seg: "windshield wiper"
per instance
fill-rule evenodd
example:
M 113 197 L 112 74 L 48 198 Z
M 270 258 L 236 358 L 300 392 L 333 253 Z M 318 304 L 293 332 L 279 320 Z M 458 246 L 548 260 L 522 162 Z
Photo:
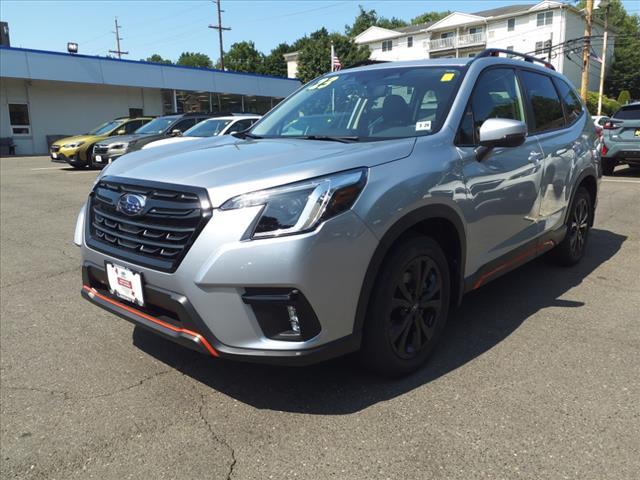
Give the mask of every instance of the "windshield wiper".
M 317 135 L 305 135 L 307 136 L 294 137 L 307 140 L 313 140 L 332 141 L 344 143 L 350 143 L 357 142 L 361 139 L 357 136 L 339 136 Z
M 238 132 L 235 132 L 230 135 L 232 135 L 237 138 L 241 138 L 243 139 L 247 138 L 256 139 L 260 139 L 264 137 L 257 135 L 255 135 L 248 131 L 242 131 Z

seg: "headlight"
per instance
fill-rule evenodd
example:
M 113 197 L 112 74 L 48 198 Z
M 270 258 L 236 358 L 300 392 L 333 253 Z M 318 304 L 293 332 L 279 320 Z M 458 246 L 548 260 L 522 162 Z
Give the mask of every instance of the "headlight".
M 77 148 L 79 147 L 85 143 L 84 141 L 80 141 L 78 142 L 74 142 L 67 144 L 65 144 L 64 143 L 63 148 Z
M 126 149 L 128 145 L 127 143 L 121 143 L 117 144 L 114 144 L 109 147 L 110 149 L 117 150 Z
M 244 194 L 229 200 L 220 207 L 222 211 L 263 205 L 258 219 L 247 233 L 244 238 L 264 238 L 303 233 L 315 229 L 320 223 L 351 208 L 366 184 L 367 170 L 363 168 L 265 190 Z

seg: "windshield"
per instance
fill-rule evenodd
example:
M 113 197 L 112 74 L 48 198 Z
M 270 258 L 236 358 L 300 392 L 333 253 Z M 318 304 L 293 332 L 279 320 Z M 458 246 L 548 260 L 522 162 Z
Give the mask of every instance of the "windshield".
M 170 117 L 160 117 L 155 119 L 143 126 L 136 130 L 134 133 L 139 134 L 161 134 L 179 117 L 175 116 Z
M 103 124 L 88 132 L 89 135 L 104 135 L 109 133 L 123 123 L 122 121 L 110 121 L 112 122 L 107 122 Z
M 462 72 L 458 67 L 397 67 L 351 72 L 346 71 L 314 80 L 280 105 L 255 126 L 250 134 L 267 137 L 352 137 L 358 140 L 378 140 L 428 135 L 438 131 L 446 118 L 451 101 L 459 86 Z
M 617 119 L 626 120 L 640 120 L 640 104 L 635 105 L 623 107 L 614 114 L 613 118 Z
M 211 119 L 199 123 L 185 131 L 183 135 L 193 137 L 209 137 L 218 135 L 232 120 Z

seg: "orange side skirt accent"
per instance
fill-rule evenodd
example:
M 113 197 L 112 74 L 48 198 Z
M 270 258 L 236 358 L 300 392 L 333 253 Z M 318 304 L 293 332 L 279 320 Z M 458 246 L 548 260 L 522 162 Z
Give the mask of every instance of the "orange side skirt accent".
M 202 335 L 187 329 L 177 327 L 161 320 L 146 314 L 145 313 L 133 308 L 114 300 L 99 293 L 94 289 L 86 285 L 83 285 L 83 290 L 113 305 L 123 309 L 138 316 L 175 332 L 182 333 L 193 337 L 195 341 L 200 342 L 213 357 L 219 357 L 218 353 Z
M 533 255 L 544 249 L 549 246 L 551 247 L 556 243 L 552 240 L 548 240 L 541 245 L 538 245 L 503 264 L 492 270 L 482 275 L 476 283 L 473 288 L 474 289 L 478 288 L 489 278 L 502 270 L 520 262 L 528 257 Z

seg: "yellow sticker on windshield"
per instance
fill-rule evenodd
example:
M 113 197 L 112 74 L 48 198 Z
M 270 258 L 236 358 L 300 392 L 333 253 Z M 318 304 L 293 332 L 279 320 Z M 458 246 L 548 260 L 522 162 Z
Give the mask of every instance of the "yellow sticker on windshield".
M 322 79 L 316 83 L 308 87 L 307 90 L 312 90 L 325 88 L 330 85 L 339 78 L 337 75 L 336 76 L 328 77 Z
M 441 78 L 441 82 L 446 82 L 451 81 L 454 77 L 455 75 L 456 74 L 448 72 L 450 73 L 444 73 Z

